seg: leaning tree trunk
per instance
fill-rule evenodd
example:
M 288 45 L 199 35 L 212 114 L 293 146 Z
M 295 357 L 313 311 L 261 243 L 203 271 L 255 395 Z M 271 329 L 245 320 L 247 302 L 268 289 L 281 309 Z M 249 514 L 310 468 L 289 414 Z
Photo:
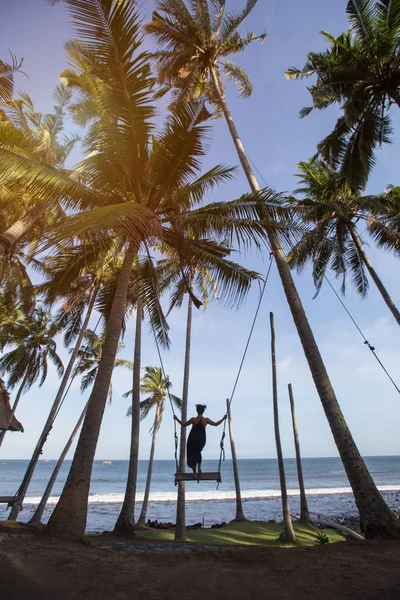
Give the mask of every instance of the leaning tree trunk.
M 362 243 L 354 226 L 350 226 L 350 233 L 354 243 L 360 255 L 362 260 L 366 267 L 370 275 L 377 287 L 382 297 L 392 314 L 400 327 L 400 313 L 389 294 L 371 263 L 364 250 Z
M 155 417 L 153 427 L 152 440 L 150 453 L 145 491 L 142 506 L 141 512 L 139 518 L 137 522 L 137 527 L 141 527 L 145 526 L 148 505 L 151 485 L 152 474 L 155 451 L 156 442 L 156 438 L 160 421 L 160 407 L 161 406 L 157 405 Z
M 123 505 L 119 516 L 115 525 L 115 531 L 122 532 L 133 533 L 134 529 L 134 515 L 136 495 L 138 466 L 139 444 L 140 416 L 140 380 L 141 358 L 142 307 L 139 293 L 138 295 L 136 309 L 136 320 L 135 337 L 134 360 L 133 377 L 132 400 L 131 443 L 127 482 Z
M 28 367 L 20 387 L 19 388 L 15 399 L 12 408 L 8 422 L 8 427 L 0 433 L 0 448 L 5 436 L 12 421 L 20 400 L 23 393 L 23 391 L 28 379 L 30 371 L 30 368 Z
M 47 528 L 50 533 L 67 537 L 75 537 L 82 536 L 85 530 L 90 482 L 92 467 L 104 412 L 108 396 L 108 392 L 119 342 L 132 266 L 137 250 L 131 243 L 127 251 L 119 274 L 109 318 L 107 324 L 105 341 L 95 382 L 89 399 L 87 411 L 68 477 L 58 503 L 50 518 Z
M 26 494 L 35 469 L 43 450 L 44 445 L 51 430 L 59 408 L 62 401 L 65 390 L 83 339 L 84 334 L 87 329 L 99 288 L 99 284 L 93 289 L 83 325 L 79 334 L 69 362 L 64 374 L 55 399 L 48 416 L 29 463 L 22 483 L 18 493 L 18 498 L 12 509 L 8 518 L 10 520 L 16 520 L 22 507 L 22 504 Z
M 303 520 L 310 520 L 310 516 L 308 506 L 305 490 L 301 458 L 300 450 L 299 437 L 296 416 L 295 407 L 291 383 L 289 383 L 288 386 L 289 395 L 291 410 L 294 438 L 296 458 L 298 478 L 299 483 L 300 495 L 300 518 Z
M 183 385 L 182 399 L 181 420 L 187 422 L 190 366 L 191 333 L 192 321 L 192 314 L 193 302 L 189 296 L 188 305 L 185 357 Z M 178 488 L 177 505 L 176 516 L 175 541 L 185 541 L 185 481 L 178 481 Z M 186 446 L 186 429 L 181 426 L 180 439 L 179 466 L 179 473 L 185 472 Z M 189 285 L 192 289 L 193 283 L 193 276 Z
M 40 523 L 49 498 L 61 468 L 68 452 L 81 426 L 86 413 L 88 403 L 86 404 L 78 420 L 70 437 L 59 458 L 51 476 L 41 500 L 29 522 L 33 524 Z
M 274 426 L 280 482 L 283 517 L 283 529 L 279 538 L 285 542 L 295 542 L 296 539 L 291 519 L 287 493 L 285 472 L 280 435 L 279 419 L 277 385 L 276 359 L 275 344 L 275 333 L 273 313 L 271 311 L 270 316 L 271 338 L 272 377 L 273 389 L 273 400 Z
M 36 222 L 44 213 L 47 207 L 47 204 L 40 204 L 31 211 L 25 215 L 8 228 L 7 230 L 0 235 L 0 261 L 19 240 L 23 236 L 29 231 Z
M 400 538 L 400 521 L 385 503 L 373 480 L 355 443 L 348 427 L 332 386 L 297 290 L 285 255 L 275 231 L 267 231 L 269 240 L 275 259 L 284 290 L 301 343 L 317 390 L 354 495 L 356 504 L 360 514 L 361 523 L 367 537 Z M 211 76 L 234 143 L 244 171 L 253 192 L 259 191 L 260 187 L 249 163 L 235 125 L 220 87 L 215 70 L 211 68 Z
M 242 521 L 246 520 L 243 510 L 241 494 L 239 475 L 237 463 L 236 449 L 234 440 L 232 422 L 229 398 L 226 401 L 227 406 L 228 424 L 230 440 L 233 472 L 235 488 L 236 504 L 236 512 L 235 516 L 234 521 Z

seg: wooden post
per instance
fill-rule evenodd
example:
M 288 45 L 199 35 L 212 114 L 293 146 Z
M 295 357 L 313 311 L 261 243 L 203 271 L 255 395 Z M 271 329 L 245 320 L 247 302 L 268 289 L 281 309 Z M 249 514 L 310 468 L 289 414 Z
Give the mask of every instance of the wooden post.
M 302 467 L 298 432 L 295 408 L 293 395 L 292 388 L 292 384 L 289 382 L 288 387 L 291 410 L 293 428 L 295 448 L 296 455 L 297 469 L 300 493 L 300 516 L 302 520 L 310 520 L 310 516 L 308 506 L 305 490 L 305 488 Z
M 236 497 L 236 513 L 234 521 L 242 521 L 246 520 L 243 510 L 242 503 L 240 485 L 235 445 L 233 434 L 233 430 L 232 423 L 229 399 L 226 400 L 227 407 L 228 425 L 230 440 L 232 460 L 234 480 L 235 485 Z
M 280 537 L 282 541 L 286 541 L 295 542 L 296 540 L 290 514 L 290 510 L 288 501 L 285 474 L 282 449 L 281 444 L 279 425 L 278 401 L 277 388 L 276 356 L 275 351 L 275 338 L 274 317 L 272 311 L 270 314 L 271 340 L 272 374 L 273 390 L 274 425 L 277 453 L 280 481 L 283 516 L 284 526 Z

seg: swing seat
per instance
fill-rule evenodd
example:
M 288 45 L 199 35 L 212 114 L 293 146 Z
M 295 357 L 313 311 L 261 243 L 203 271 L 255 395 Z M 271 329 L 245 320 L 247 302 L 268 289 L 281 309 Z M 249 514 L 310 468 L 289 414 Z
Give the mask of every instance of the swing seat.
M 222 481 L 220 472 L 203 472 L 199 475 L 194 478 L 193 473 L 188 472 L 182 473 L 177 472 L 175 475 L 175 485 L 180 481 L 216 481 L 220 484 Z

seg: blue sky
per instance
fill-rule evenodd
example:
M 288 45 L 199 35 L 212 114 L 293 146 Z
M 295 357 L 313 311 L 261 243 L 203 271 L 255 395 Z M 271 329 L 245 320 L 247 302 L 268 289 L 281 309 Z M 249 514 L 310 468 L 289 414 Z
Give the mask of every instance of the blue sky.
M 296 188 L 296 164 L 312 155 L 319 140 L 329 132 L 339 113 L 334 109 L 299 120 L 298 110 L 311 102 L 304 82 L 285 81 L 284 72 L 288 66 L 303 66 L 307 51 L 323 49 L 326 43 L 318 33 L 321 29 L 337 35 L 347 28 L 345 0 L 303 0 L 260 0 L 245 26 L 256 32 L 268 31 L 264 45 L 253 44 L 239 60 L 253 81 L 254 91 L 250 99 L 241 100 L 234 89 L 227 85 L 227 99 L 246 148 L 268 185 L 280 191 Z M 275 457 L 271 389 L 269 311 L 274 311 L 276 328 L 281 432 L 284 456 L 294 456 L 287 389 L 288 382 L 293 383 L 303 456 L 335 456 L 337 452 L 296 333 L 275 267 L 272 271 L 259 319 L 232 407 L 235 436 L 239 458 Z M 400 422 L 399 395 L 384 374 L 329 288 L 325 286 L 315 301 L 313 284 L 308 270 L 296 282 L 342 409 L 363 455 L 397 454 Z M 24 57 L 24 69 L 30 79 L 17 75 L 16 88 L 30 92 L 38 111 L 51 109 L 51 94 L 61 70 L 66 66 L 63 45 L 73 34 L 64 6 L 50 8 L 45 0 L 2 0 L 0 56 L 6 60 L 9 47 L 18 57 Z M 194 311 L 190 390 L 191 413 L 196 402 L 206 402 L 208 416 L 217 420 L 225 412 L 225 399 L 230 395 L 258 299 L 258 286 L 254 286 L 243 306 L 237 312 L 212 302 L 206 311 Z M 367 299 L 360 300 L 349 285 L 345 301 L 388 369 L 399 384 L 400 339 L 395 321 L 372 285 Z M 18 415 L 25 427 L 25 434 L 7 434 L 2 449 L 3 458 L 25 458 L 30 456 L 58 386 L 57 377 L 53 369 L 42 389 L 35 387 L 22 398 Z M 120 396 L 131 387 L 130 376 L 126 371 L 114 371 L 114 400 L 106 410 L 96 456 L 103 459 L 128 459 L 130 422 L 125 416 L 128 402 Z M 43 458 L 57 458 L 86 400 L 79 392 L 79 384 L 75 381 L 46 445 Z M 176 395 L 181 396 L 186 315 L 184 307 L 170 316 L 172 350 L 163 358 Z M 381 149 L 368 186 L 369 192 L 379 192 L 389 183 L 396 183 L 399 142 Z M 211 146 L 204 164 L 205 169 L 217 163 L 237 165 L 238 161 L 224 121 L 220 120 L 213 125 Z M 400 304 L 398 261 L 371 246 L 366 248 L 370 258 L 396 303 Z M 156 458 L 173 459 L 173 426 L 168 408 L 159 436 Z M 234 181 L 218 189 L 207 200 L 230 200 L 249 190 L 240 169 Z M 260 272 L 266 273 L 268 258 L 252 253 L 235 259 Z M 148 333 L 143 340 L 143 365 L 159 365 L 152 337 Z M 210 429 L 204 456 L 209 459 L 218 456 L 220 430 Z M 142 424 L 140 458 L 148 457 L 150 421 Z M 133 323 L 129 323 L 121 357 L 131 358 L 133 354 Z M 144 0 L 143 13 L 150 16 L 154 0 Z M 399 116 L 394 113 L 395 139 L 399 139 Z M 244 1 L 228 0 L 227 5 L 237 9 Z M 67 357 L 60 340 L 59 353 Z M 361 229 L 362 237 L 368 242 L 368 235 Z M 78 152 L 71 158 L 78 160 Z

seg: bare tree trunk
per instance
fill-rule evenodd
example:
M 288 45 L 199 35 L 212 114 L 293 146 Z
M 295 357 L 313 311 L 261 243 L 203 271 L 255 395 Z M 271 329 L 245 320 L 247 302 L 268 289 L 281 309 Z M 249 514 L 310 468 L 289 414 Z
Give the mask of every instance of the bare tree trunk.
M 48 206 L 45 204 L 40 204 L 33 209 L 8 228 L 5 232 L 0 235 L 0 261 L 19 240 L 22 237 L 29 231 L 36 222 L 45 212 Z
M 88 402 L 84 408 L 75 426 L 71 435 L 58 460 L 39 504 L 29 522 L 33 524 L 40 523 L 49 498 L 51 494 L 52 490 L 64 461 L 69 450 L 81 426 L 86 413 Z
M 88 499 L 92 467 L 106 403 L 123 321 L 132 265 L 138 249 L 131 244 L 127 250 L 121 270 L 118 277 L 112 306 L 107 324 L 105 341 L 96 379 L 88 403 L 87 411 L 68 477 L 59 501 L 50 518 L 47 529 L 51 534 L 74 538 L 84 534 L 86 523 Z
M 370 262 L 368 257 L 365 252 L 361 241 L 355 228 L 356 227 L 350 226 L 350 231 L 353 241 L 369 273 L 380 293 L 383 299 L 397 322 L 398 325 L 400 325 L 400 313 L 389 294 L 380 278 Z
M 137 522 L 137 526 L 141 527 L 145 526 L 149 498 L 151 485 L 152 473 L 155 451 L 156 442 L 156 438 L 158 430 L 160 415 L 160 409 L 159 405 L 157 405 L 153 428 L 152 439 L 149 461 L 148 466 L 148 470 L 145 491 L 142 506 L 141 512 L 139 518 Z
M 356 504 L 359 511 L 362 525 L 367 537 L 400 538 L 400 521 L 385 503 L 370 474 L 350 432 L 332 386 L 293 279 L 287 260 L 275 231 L 268 231 L 269 240 L 276 262 L 284 290 L 301 343 L 317 390 L 354 495 Z M 215 90 L 222 108 L 238 155 L 251 188 L 253 192 L 259 191 L 260 187 L 251 168 L 242 143 L 218 81 L 215 69 L 211 67 L 210 71 Z
M 236 512 L 235 516 L 234 521 L 242 521 L 246 520 L 243 510 L 241 494 L 239 475 L 237 463 L 236 449 L 234 440 L 232 422 L 229 399 L 227 399 L 226 402 L 227 406 L 228 424 L 230 440 L 232 460 L 233 471 L 235 487 L 236 503 Z
M 10 427 L 12 421 L 20 400 L 22 396 L 24 388 L 29 377 L 30 369 L 28 368 L 26 372 L 20 387 L 19 388 L 15 399 L 12 408 L 8 422 L 8 427 Z M 0 432 L 0 448 L 2 444 L 5 436 L 8 430 L 8 428 Z
M 120 514 L 115 525 L 115 531 L 130 533 L 134 533 L 134 525 L 135 519 L 134 515 L 137 483 L 139 444 L 140 416 L 140 380 L 141 358 L 142 307 L 140 294 L 138 294 L 136 309 L 135 343 L 134 354 L 133 382 L 132 397 L 131 444 L 127 483 L 124 499 Z
M 293 428 L 295 448 L 296 455 L 297 469 L 300 493 L 300 516 L 302 520 L 310 520 L 310 516 L 308 506 L 305 490 L 300 450 L 299 437 L 296 416 L 295 407 L 291 383 L 289 383 L 288 386 L 289 395 L 291 410 Z
M 287 494 L 286 481 L 281 442 L 280 435 L 278 406 L 277 383 L 276 361 L 275 344 L 275 333 L 273 313 L 271 311 L 270 316 L 271 338 L 272 375 L 273 391 L 274 427 L 280 480 L 282 507 L 283 511 L 283 529 L 280 538 L 283 541 L 295 542 L 296 539 L 291 519 L 290 511 Z
M 189 296 L 188 305 L 185 357 L 181 416 L 181 420 L 186 423 L 188 412 L 188 398 L 189 386 L 190 364 L 191 334 L 193 301 Z M 175 541 L 184 541 L 186 532 L 185 523 L 185 481 L 178 481 L 177 509 L 176 516 Z M 185 472 L 186 456 L 186 429 L 181 426 L 180 438 L 179 471 L 181 473 Z M 193 276 L 190 283 L 191 289 L 193 285 Z
M 83 339 L 84 334 L 87 329 L 99 288 L 99 283 L 93 290 L 83 324 L 67 367 L 64 373 L 59 389 L 48 416 L 29 463 L 22 483 L 19 491 L 18 502 L 14 504 L 9 516 L 9 520 L 16 520 L 22 507 L 22 503 L 24 499 L 34 472 L 37 464 L 42 453 L 44 445 L 51 430 L 57 412 L 62 401 L 65 390 Z

